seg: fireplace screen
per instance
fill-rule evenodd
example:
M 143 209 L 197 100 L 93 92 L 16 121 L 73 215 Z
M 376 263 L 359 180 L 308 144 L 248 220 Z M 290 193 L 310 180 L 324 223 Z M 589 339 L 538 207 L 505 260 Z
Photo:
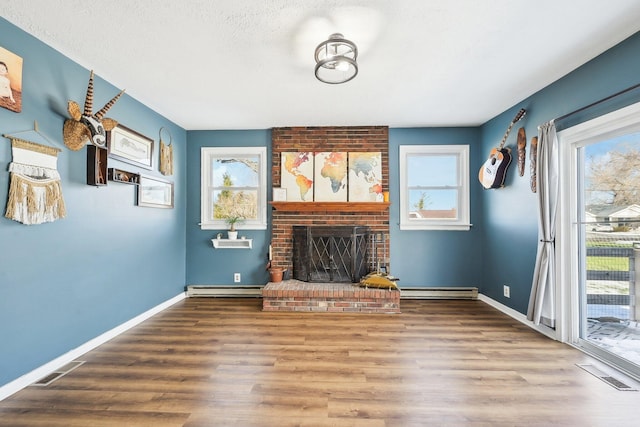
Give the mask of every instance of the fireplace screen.
M 367 273 L 368 227 L 356 226 L 293 226 L 293 278 L 309 282 L 357 282 Z

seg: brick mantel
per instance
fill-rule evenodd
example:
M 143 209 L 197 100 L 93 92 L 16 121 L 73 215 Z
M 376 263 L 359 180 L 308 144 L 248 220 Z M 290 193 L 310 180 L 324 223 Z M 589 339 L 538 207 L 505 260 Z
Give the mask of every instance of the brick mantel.
M 327 202 L 272 202 L 273 209 L 272 224 L 272 266 L 291 269 L 292 247 L 292 225 L 367 225 L 374 232 L 389 234 L 389 204 L 384 202 L 372 203 Z M 388 147 L 388 126 L 363 126 L 361 127 L 289 127 L 272 129 L 272 182 L 274 187 L 279 187 L 281 182 L 281 153 L 301 151 L 310 152 L 381 152 L 383 191 L 388 191 L 389 162 Z

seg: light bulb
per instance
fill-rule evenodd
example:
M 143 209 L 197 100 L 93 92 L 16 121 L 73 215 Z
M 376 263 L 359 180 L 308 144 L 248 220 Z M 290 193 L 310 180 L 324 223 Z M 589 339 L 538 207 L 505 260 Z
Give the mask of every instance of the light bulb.
M 335 69 L 341 71 L 348 71 L 349 69 L 349 63 L 346 61 L 338 61 L 336 66 Z

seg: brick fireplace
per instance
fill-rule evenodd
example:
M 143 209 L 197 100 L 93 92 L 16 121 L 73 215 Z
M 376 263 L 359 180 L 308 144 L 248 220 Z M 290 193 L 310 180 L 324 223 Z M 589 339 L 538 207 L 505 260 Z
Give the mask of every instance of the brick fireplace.
M 290 277 L 293 269 L 292 259 L 293 249 L 293 226 L 367 226 L 372 233 L 382 233 L 389 237 L 389 207 L 383 203 L 361 203 L 341 202 L 327 203 L 304 202 L 292 207 L 290 203 L 279 204 L 275 202 L 272 219 L 272 266 L 287 269 Z M 388 191 L 389 180 L 388 126 L 362 126 L 360 127 L 293 127 L 273 128 L 272 133 L 272 180 L 274 188 L 280 186 L 281 152 L 307 151 L 312 152 L 381 152 L 382 168 L 382 182 L 383 191 Z
M 388 243 L 389 235 L 389 204 L 381 202 L 273 202 L 272 221 L 272 267 L 287 269 L 289 278 L 306 277 L 305 281 L 293 279 L 278 283 L 269 283 L 263 290 L 263 311 L 285 311 L 395 313 L 400 312 L 400 290 L 362 288 L 349 283 L 315 283 L 312 276 L 300 271 L 294 271 L 293 259 L 294 241 L 294 228 L 321 228 L 325 230 L 350 228 L 355 229 L 366 228 L 368 234 Z M 272 129 L 272 180 L 274 188 L 281 185 L 281 152 L 381 152 L 383 192 L 388 190 L 389 180 L 388 126 L 363 126 L 359 127 L 296 127 L 276 128 Z M 374 255 L 378 252 L 369 246 L 367 252 Z

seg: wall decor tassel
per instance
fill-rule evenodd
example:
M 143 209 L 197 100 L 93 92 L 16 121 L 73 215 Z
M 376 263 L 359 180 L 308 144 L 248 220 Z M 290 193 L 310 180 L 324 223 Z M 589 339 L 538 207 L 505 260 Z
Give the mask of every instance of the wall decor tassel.
M 159 171 L 164 175 L 173 175 L 173 156 L 172 135 L 168 130 L 161 126 L 159 133 L 160 144 L 160 160 Z M 162 139 L 162 132 L 164 129 L 169 135 L 169 144 L 165 144 Z
M 9 166 L 10 178 L 10 184 L 5 217 L 27 225 L 51 222 L 66 216 L 66 209 L 62 193 L 61 180 L 57 168 L 57 156 L 59 149 L 40 144 L 12 136 L 4 135 L 12 142 L 12 162 Z

